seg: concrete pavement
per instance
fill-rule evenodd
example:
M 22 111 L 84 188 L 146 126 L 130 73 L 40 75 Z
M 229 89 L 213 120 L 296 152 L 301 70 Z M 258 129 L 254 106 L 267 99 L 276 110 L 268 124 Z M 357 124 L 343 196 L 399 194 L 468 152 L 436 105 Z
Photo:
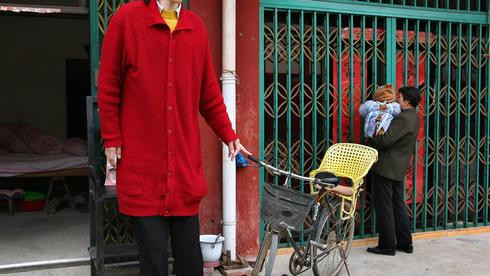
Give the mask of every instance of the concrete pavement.
M 419 240 L 414 240 L 414 254 L 407 254 L 403 252 L 397 252 L 396 256 L 383 256 L 366 253 L 366 246 L 353 247 L 349 257 L 349 268 L 352 276 L 375 276 L 379 275 L 386 276 L 416 276 L 420 275 L 429 276 L 452 275 L 485 276 L 490 275 L 490 233 L 480 233 L 476 234 Z M 23 272 L 7 274 L 14 276 L 90 276 L 90 270 L 88 266 L 44 270 L 33 272 Z M 281 254 L 276 260 L 274 275 L 290 275 L 288 269 L 289 255 Z M 137 275 L 136 268 L 121 270 L 111 270 L 110 275 Z M 310 270 L 301 275 L 312 275 Z M 345 268 L 340 275 L 347 275 Z
M 375 276 L 379 275 L 386 276 L 416 276 L 420 275 L 429 276 L 453 275 L 476 276 L 486 276 L 490 275 L 490 233 L 478 234 L 421 240 L 414 240 L 414 254 L 409 254 L 399 251 L 396 252 L 396 256 L 390 256 L 378 255 L 366 252 L 366 246 L 352 248 L 349 257 L 349 268 L 351 276 Z M 274 275 L 290 275 L 288 270 L 289 256 L 283 255 L 278 258 L 275 268 Z M 346 270 L 343 269 L 340 275 L 347 275 Z M 313 275 L 310 270 L 302 275 Z

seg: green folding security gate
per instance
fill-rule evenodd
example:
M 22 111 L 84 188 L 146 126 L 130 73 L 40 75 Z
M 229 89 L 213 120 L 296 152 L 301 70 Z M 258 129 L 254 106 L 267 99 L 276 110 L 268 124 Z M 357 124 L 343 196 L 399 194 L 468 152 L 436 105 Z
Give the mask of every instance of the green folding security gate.
M 488 117 L 489 99 L 488 91 L 490 70 L 486 55 L 489 44 L 488 1 L 393 1 L 363 1 L 261 0 L 260 82 L 261 157 L 279 166 L 305 175 L 318 166 L 327 148 L 337 142 L 363 142 L 362 127 L 358 112 L 359 104 L 372 97 L 375 88 L 388 82 L 399 88 L 404 85 L 419 86 L 423 99 L 418 111 L 422 125 L 410 170 L 405 180 L 407 205 L 414 232 L 484 225 L 489 225 L 489 152 L 490 122 Z M 356 224 L 357 237 L 373 236 L 376 232 L 374 214 L 371 208 L 371 186 L 368 182 L 360 201 Z M 278 178 L 261 173 L 261 181 L 279 182 Z

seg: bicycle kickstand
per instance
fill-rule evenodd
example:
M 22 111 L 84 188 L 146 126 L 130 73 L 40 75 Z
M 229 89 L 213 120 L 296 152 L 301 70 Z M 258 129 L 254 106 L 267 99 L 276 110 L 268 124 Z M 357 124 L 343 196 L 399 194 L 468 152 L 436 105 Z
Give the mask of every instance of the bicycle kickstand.
M 262 270 L 265 259 L 267 255 L 267 251 L 269 250 L 271 242 L 271 234 L 270 229 L 267 229 L 264 236 L 263 240 L 261 243 L 259 251 L 257 255 L 256 260 L 251 276 L 258 276 L 259 274 Z
M 262 271 L 265 261 L 267 257 L 267 252 L 269 251 L 268 261 L 266 267 L 265 276 L 271 276 L 273 267 L 277 251 L 279 236 L 279 232 L 271 227 L 271 225 L 266 226 L 266 231 L 257 256 L 256 261 L 251 276 L 258 276 L 261 271 Z
M 265 276 L 271 276 L 277 252 L 279 237 L 279 232 L 274 230 L 272 230 L 270 234 L 271 234 L 271 243 L 269 251 L 269 255 L 266 269 L 265 274 Z
M 346 269 L 347 275 L 350 276 L 350 272 L 348 267 L 347 258 L 345 254 L 345 252 L 343 248 L 341 247 L 339 247 L 340 252 L 344 263 L 344 265 Z

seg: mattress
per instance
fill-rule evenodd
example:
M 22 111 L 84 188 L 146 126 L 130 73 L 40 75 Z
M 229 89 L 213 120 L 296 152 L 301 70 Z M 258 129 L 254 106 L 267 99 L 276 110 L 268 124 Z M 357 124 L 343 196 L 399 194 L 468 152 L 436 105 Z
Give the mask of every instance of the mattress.
M 13 154 L 0 155 L 0 177 L 10 177 L 28 173 L 34 173 L 56 171 L 70 169 L 86 168 L 88 165 L 88 156 L 76 156 L 62 153 L 62 154 L 43 155 L 28 153 L 11 153 Z

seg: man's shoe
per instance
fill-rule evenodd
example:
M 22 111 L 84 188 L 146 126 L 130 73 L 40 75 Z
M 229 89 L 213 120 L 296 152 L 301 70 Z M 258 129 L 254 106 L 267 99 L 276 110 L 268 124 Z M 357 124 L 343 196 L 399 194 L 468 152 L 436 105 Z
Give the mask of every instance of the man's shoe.
M 407 246 L 401 246 L 397 245 L 396 248 L 397 250 L 404 251 L 404 252 L 409 254 L 413 253 L 413 246 L 414 245 L 410 244 Z
M 395 249 L 384 248 L 380 248 L 379 246 L 375 247 L 371 247 L 367 248 L 367 252 L 373 253 L 376 254 L 386 255 L 393 256 L 396 254 Z

